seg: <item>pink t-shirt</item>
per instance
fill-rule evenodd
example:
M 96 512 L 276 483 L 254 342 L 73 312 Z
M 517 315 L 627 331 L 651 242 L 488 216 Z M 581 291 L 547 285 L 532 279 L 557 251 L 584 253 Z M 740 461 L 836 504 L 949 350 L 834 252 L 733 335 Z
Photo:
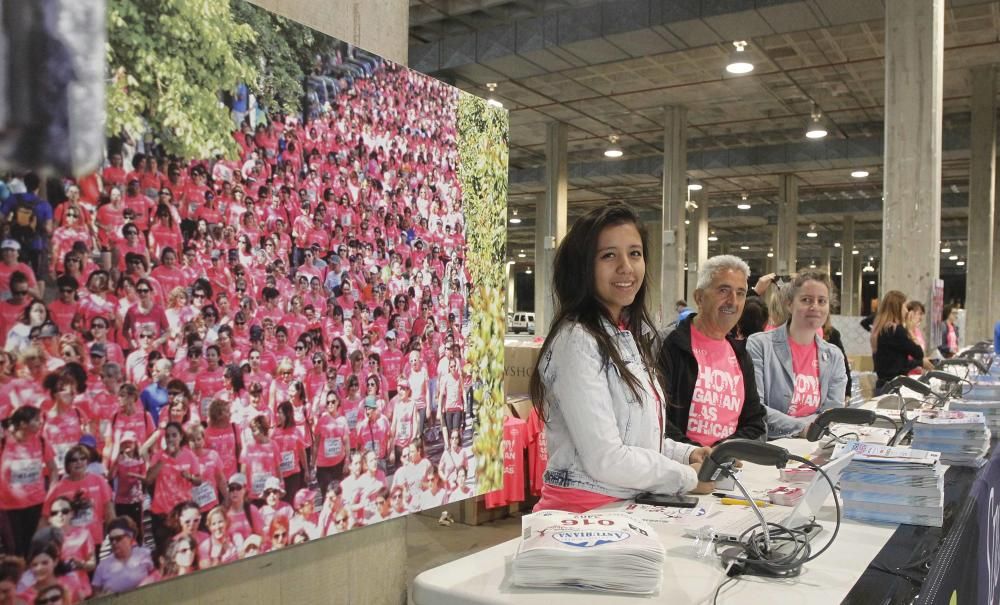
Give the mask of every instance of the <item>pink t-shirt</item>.
M 541 491 L 541 498 L 533 508 L 533 511 L 550 510 L 557 510 L 576 513 L 582 513 L 620 500 L 618 498 L 574 488 L 567 488 L 543 484 Z
M 349 429 L 346 420 L 343 416 L 334 417 L 324 413 L 318 420 L 316 428 L 316 434 L 318 441 L 318 448 L 316 454 L 316 465 L 322 467 L 329 467 L 337 465 L 344 460 L 350 446 Z
M 817 346 L 815 341 L 805 345 L 800 345 L 789 338 L 795 382 L 793 396 L 788 408 L 787 414 L 794 417 L 802 417 L 814 414 L 820 405 L 820 390 Z
M 53 457 L 54 453 L 48 444 L 43 445 L 41 439 L 37 436 L 26 439 L 22 442 L 17 442 L 12 436 L 8 436 L 0 454 L 0 509 L 7 510 L 25 508 L 43 503 L 46 494 L 45 485 L 45 468 L 44 459 Z
M 266 480 L 271 477 L 280 477 L 279 470 L 281 460 L 279 450 L 276 444 L 272 441 L 267 443 L 248 443 L 242 452 L 241 461 L 246 467 L 246 474 L 250 484 L 250 494 L 252 498 L 262 498 Z
M 231 424 L 220 428 L 210 426 L 204 430 L 205 438 L 205 447 L 215 451 L 219 454 L 222 463 L 224 476 L 229 477 L 238 471 L 237 458 L 237 452 L 239 444 L 238 437 L 238 432 L 235 426 Z
M 95 544 L 100 543 L 103 539 L 103 528 L 106 521 L 105 516 L 108 503 L 112 502 L 113 495 L 109 483 L 102 477 L 87 472 L 81 480 L 75 481 L 65 478 L 55 483 L 49 492 L 44 502 L 43 515 L 48 516 L 53 502 L 61 496 L 73 499 L 80 493 L 84 494 L 84 498 L 89 504 L 89 508 L 77 511 L 71 522 L 73 526 L 87 528 Z
M 196 457 L 190 449 L 183 447 L 178 453 L 176 457 L 171 457 L 161 450 L 155 453 L 149 465 L 154 466 L 162 459 L 163 464 L 156 479 L 153 501 L 150 510 L 155 514 L 169 514 L 173 507 L 181 502 L 192 499 L 192 483 L 182 475 L 182 471 L 192 475 L 199 475 L 199 465 Z
M 686 436 L 701 446 L 709 446 L 733 434 L 736 430 L 745 395 L 742 373 L 735 353 L 728 341 L 709 338 L 691 326 L 691 341 L 692 351 L 698 363 L 698 375 L 691 402 Z
M 957 331 L 954 325 L 946 323 L 947 335 L 947 347 L 952 353 L 957 352 L 959 347 L 958 342 Z

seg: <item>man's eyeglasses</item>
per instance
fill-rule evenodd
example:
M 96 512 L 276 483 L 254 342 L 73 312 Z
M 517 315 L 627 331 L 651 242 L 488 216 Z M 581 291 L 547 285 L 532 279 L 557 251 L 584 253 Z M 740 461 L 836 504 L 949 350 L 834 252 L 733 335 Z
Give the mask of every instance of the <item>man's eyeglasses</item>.
M 136 291 L 140 294 L 147 294 L 151 292 L 152 291 L 148 288 L 137 288 Z

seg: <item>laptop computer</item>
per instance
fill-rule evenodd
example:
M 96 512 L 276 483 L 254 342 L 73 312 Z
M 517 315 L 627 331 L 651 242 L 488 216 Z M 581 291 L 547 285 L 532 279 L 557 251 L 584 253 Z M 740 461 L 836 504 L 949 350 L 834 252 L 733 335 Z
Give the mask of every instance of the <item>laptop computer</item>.
M 712 512 L 698 520 L 698 524 L 684 528 L 684 535 L 696 537 L 712 536 L 715 541 L 738 542 L 741 535 L 747 530 L 760 524 L 758 517 L 749 506 L 720 505 Z M 785 506 L 770 506 L 759 509 L 766 521 L 788 527 L 796 527 L 806 524 L 817 516 L 824 503 L 831 494 L 830 485 L 819 472 L 808 485 L 801 499 L 790 511 Z M 842 473 L 854 457 L 855 453 L 851 452 L 825 464 L 821 467 L 828 475 L 833 485 L 837 484 Z M 810 537 L 820 532 L 816 531 Z

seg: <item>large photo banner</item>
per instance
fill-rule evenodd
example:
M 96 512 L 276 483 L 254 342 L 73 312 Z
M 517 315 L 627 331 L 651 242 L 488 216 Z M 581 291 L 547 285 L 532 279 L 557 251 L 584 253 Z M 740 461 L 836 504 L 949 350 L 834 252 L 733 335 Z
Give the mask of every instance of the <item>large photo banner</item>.
M 0 167 L 0 415 L 0 591 L 28 603 L 74 603 L 275 551 L 501 488 L 508 114 L 474 96 L 239 0 L 106 0 L 106 87 L 91 115 L 106 128 L 94 166 L 82 142 L 73 160 L 42 161 L 43 153 Z M 40 3 L 33 22 L 57 24 L 72 4 Z M 78 128 L 86 106 L 76 105 L 68 129 Z

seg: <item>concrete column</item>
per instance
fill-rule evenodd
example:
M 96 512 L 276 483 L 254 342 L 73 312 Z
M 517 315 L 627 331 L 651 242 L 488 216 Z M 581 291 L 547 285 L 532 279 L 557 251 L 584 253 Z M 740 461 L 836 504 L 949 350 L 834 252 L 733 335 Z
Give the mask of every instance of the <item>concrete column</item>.
M 663 258 L 663 247 L 662 242 L 663 236 L 662 227 L 660 221 L 653 221 L 645 224 L 648 234 L 648 255 L 646 261 L 646 269 L 645 278 L 647 282 L 647 307 L 654 322 L 658 326 L 672 321 L 673 301 L 669 301 L 669 304 L 661 304 L 661 270 Z
M 1000 202 L 1000 196 L 996 196 L 996 192 L 1000 186 L 1000 171 L 995 171 L 993 221 L 993 249 L 995 253 L 1000 251 L 1000 208 L 997 207 Z M 992 267 L 991 286 L 992 295 L 991 298 L 991 308 L 993 313 L 1000 315 L 1000 261 L 994 259 L 991 263 Z M 1000 320 L 1000 317 L 994 317 L 993 320 Z
M 828 275 L 832 275 L 831 266 L 831 249 L 828 247 L 823 247 L 821 254 L 821 258 L 817 268 L 822 271 L 826 272 Z
M 517 310 L 516 287 L 515 271 L 514 270 L 515 265 L 508 264 L 506 269 L 507 279 L 507 293 L 506 295 L 507 303 L 506 307 L 508 312 L 514 312 Z
M 997 127 L 995 94 L 996 86 L 996 72 L 994 64 L 974 67 L 971 71 L 972 96 L 971 101 L 971 115 L 969 202 L 967 277 L 966 282 L 966 328 L 967 342 L 973 343 L 979 340 L 992 338 L 994 316 L 991 310 L 994 240 L 994 222 L 996 145 Z M 1000 310 L 1000 302 L 995 307 Z
M 765 253 L 766 263 L 766 273 L 778 273 L 778 255 L 777 251 L 779 247 L 779 230 L 777 224 L 770 226 L 771 241 L 770 239 L 769 251 L 772 255 L 771 257 L 767 257 Z
M 686 191 L 686 109 L 682 107 L 664 107 L 664 141 L 662 207 L 662 228 L 663 232 L 661 278 L 660 286 L 661 318 L 668 317 L 667 309 L 671 309 L 676 301 L 685 296 L 684 281 L 684 264 L 686 256 L 686 233 L 684 221 L 685 217 Z
M 843 234 L 841 238 L 841 268 L 842 274 L 840 299 L 841 315 L 858 315 L 857 299 L 858 293 L 856 286 L 854 256 L 852 252 L 854 247 L 855 231 L 853 216 L 845 216 L 843 220 Z
M 567 125 L 561 122 L 550 122 L 547 127 L 545 176 L 546 182 L 546 193 L 537 203 L 535 237 L 535 316 L 536 336 L 546 336 L 554 313 L 554 293 L 552 287 L 552 268 L 556 247 L 565 235 L 567 227 L 567 198 L 568 194 L 567 157 Z
M 797 267 L 797 249 L 798 203 L 799 199 L 798 180 L 795 175 L 780 175 L 779 180 L 779 202 L 777 236 L 778 243 L 775 249 L 777 274 L 791 274 L 795 272 Z
M 855 315 L 861 314 L 864 306 L 862 287 L 865 276 L 862 270 L 864 263 L 862 255 L 852 255 L 852 262 L 854 277 L 853 281 L 855 292 L 852 303 Z
M 934 282 L 939 276 L 939 252 L 941 204 L 942 104 L 944 0 L 886 0 L 885 67 L 885 101 L 883 234 L 879 291 L 899 290 L 917 300 L 929 302 Z M 925 327 L 925 339 L 930 342 L 930 334 Z
M 708 258 L 708 236 L 709 232 L 708 213 L 708 203 L 707 196 L 701 195 L 698 200 L 699 208 L 692 213 L 688 255 L 688 280 L 686 292 L 686 299 L 689 305 L 694 306 L 694 291 L 697 284 L 698 270 Z

